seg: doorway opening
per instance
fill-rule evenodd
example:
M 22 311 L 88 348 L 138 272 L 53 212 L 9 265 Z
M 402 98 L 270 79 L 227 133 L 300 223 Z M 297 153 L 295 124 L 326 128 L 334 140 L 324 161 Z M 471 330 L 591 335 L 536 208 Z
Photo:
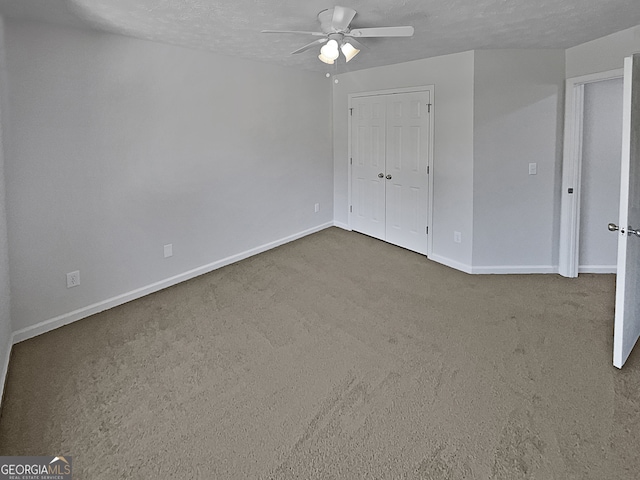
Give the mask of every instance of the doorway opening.
M 607 231 L 607 222 L 616 221 L 618 216 L 620 185 L 620 160 L 622 112 L 622 69 L 568 79 L 566 83 L 565 127 L 559 256 L 559 273 L 566 277 L 577 277 L 579 273 L 616 273 L 617 237 Z

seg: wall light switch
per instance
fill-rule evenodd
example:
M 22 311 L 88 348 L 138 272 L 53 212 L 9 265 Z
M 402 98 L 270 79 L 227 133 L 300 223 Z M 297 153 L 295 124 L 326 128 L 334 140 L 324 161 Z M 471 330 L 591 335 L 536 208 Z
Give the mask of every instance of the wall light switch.
M 167 258 L 172 256 L 173 254 L 172 248 L 172 244 L 166 244 L 168 245 L 164 245 L 164 258 Z
M 529 167 L 528 165 L 529 171 L 529 175 L 536 175 L 537 173 L 537 163 L 529 163 Z

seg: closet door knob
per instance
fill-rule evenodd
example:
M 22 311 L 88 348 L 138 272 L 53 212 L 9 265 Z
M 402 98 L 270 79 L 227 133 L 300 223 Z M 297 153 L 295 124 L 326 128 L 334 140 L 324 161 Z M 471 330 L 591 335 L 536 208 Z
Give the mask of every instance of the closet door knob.
M 378 176 L 379 178 L 383 178 L 384 176 L 384 174 L 383 173 L 379 173 Z
M 392 178 L 393 177 L 389 174 L 387 174 L 386 177 L 386 179 L 391 180 Z

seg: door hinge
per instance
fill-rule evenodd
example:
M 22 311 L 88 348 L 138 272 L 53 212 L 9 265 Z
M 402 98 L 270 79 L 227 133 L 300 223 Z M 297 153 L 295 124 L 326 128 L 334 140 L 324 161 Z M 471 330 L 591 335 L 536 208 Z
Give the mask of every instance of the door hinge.
M 353 163 L 352 158 L 350 158 L 350 165 L 354 164 Z
M 350 211 L 352 214 L 353 211 L 352 206 L 350 206 Z
M 428 109 L 428 113 L 432 112 L 431 111 L 431 105 L 432 105 L 430 102 L 428 105 L 427 103 Z
M 350 113 L 351 117 L 353 114 L 353 108 L 349 108 Z
M 568 192 L 569 194 L 573 194 L 574 189 L 572 188 L 568 188 Z
M 429 231 L 428 233 L 428 225 L 426 228 L 426 233 L 428 236 Z
M 430 166 L 427 166 L 427 174 L 431 173 L 430 172 Z

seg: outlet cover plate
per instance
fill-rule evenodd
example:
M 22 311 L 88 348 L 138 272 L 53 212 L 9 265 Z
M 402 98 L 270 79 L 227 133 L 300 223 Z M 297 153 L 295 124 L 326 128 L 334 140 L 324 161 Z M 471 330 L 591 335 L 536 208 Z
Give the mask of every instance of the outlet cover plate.
M 67 281 L 67 288 L 70 288 L 75 287 L 80 285 L 80 273 L 79 271 L 75 271 L 73 272 L 67 273 L 66 277 Z

